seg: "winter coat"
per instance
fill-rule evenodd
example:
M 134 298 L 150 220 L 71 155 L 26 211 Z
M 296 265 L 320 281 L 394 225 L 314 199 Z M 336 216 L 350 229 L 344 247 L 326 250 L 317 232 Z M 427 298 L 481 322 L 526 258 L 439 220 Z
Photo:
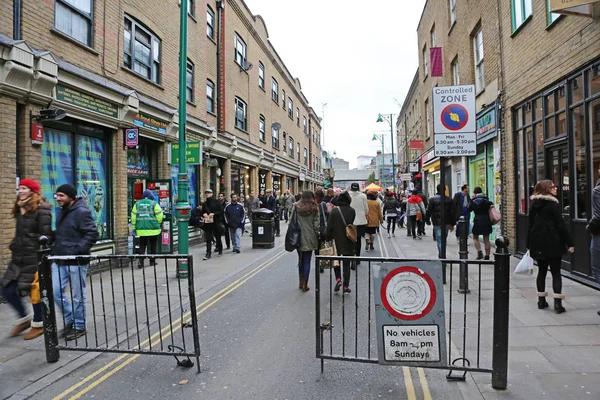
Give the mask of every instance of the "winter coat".
M 417 195 L 412 195 L 407 201 L 407 216 L 416 216 L 418 212 L 420 212 L 425 215 L 426 211 L 424 204 L 421 198 Z
M 382 209 L 378 200 L 368 200 L 368 217 L 367 215 L 368 223 L 368 227 L 376 227 L 383 222 L 383 218 Z
M 275 197 L 271 196 L 267 196 L 269 197 L 266 197 L 266 203 L 262 206 L 274 212 L 276 212 L 277 208 L 277 205 Z
M 247 210 L 250 215 L 256 210 L 260 208 L 261 208 L 259 199 L 255 197 L 253 198 L 248 197 L 246 200 L 246 206 Z
M 318 211 L 314 212 L 303 210 L 301 210 L 297 204 L 291 217 L 294 218 L 294 214 L 297 214 L 297 218 L 300 228 L 301 234 L 300 232 L 301 243 L 299 251 L 313 251 L 318 249 L 319 243 L 319 231 L 320 227 Z
M 346 226 L 343 222 L 340 213 L 344 216 L 346 224 L 354 224 L 356 212 L 343 197 L 338 199 L 338 206 L 333 209 L 329 215 L 326 233 L 326 240 L 335 240 L 335 243 L 338 255 L 354 255 L 355 245 L 352 241 L 347 238 L 346 233 Z
M 427 223 L 433 223 L 434 226 L 442 226 L 442 198 L 440 194 L 437 194 L 429 199 L 429 203 L 427 207 L 425 219 Z M 452 200 L 448 197 L 444 197 L 444 209 L 443 207 L 445 225 L 455 225 L 455 217 L 453 213 L 453 204 Z
M 355 217 L 354 224 L 358 226 L 367 225 L 367 219 L 368 209 L 367 198 L 365 194 L 357 191 L 348 191 L 351 198 L 351 206 L 355 211 Z
M 57 218 L 56 227 L 54 234 L 54 244 L 51 250 L 51 255 L 89 255 L 92 247 L 99 238 L 98 230 L 91 213 L 84 200 L 78 197 L 71 206 L 62 208 L 60 213 Z M 65 265 L 69 265 L 69 260 L 59 261 L 58 264 Z
M 158 236 L 161 232 L 161 224 L 163 220 L 163 211 L 159 204 L 152 200 L 145 198 L 136 202 L 132 209 L 131 216 L 131 220 L 137 236 Z
M 223 222 L 223 206 L 214 197 L 210 197 L 204 202 L 202 207 L 203 213 L 208 214 L 213 214 L 213 222 L 218 223 Z
M 327 207 L 327 203 L 323 201 L 321 201 L 318 205 L 319 211 L 319 215 L 320 229 L 321 239 L 324 239 L 326 233 L 327 227 L 327 222 L 330 214 Z
M 232 229 L 244 228 L 245 214 L 244 208 L 241 204 L 236 202 L 237 203 L 229 203 L 225 208 L 225 213 L 224 211 L 226 225 Z
M 292 211 L 293 206 L 295 202 L 295 197 L 291 195 L 287 195 L 287 196 L 285 199 L 285 208 L 289 210 L 287 211 Z
M 471 201 L 468 195 L 466 195 L 462 192 L 458 192 L 454 195 L 453 202 L 453 206 L 454 210 L 453 211 L 455 220 L 457 223 L 461 216 L 465 216 L 465 219 L 468 219 L 469 212 L 468 208 Z M 466 199 L 467 205 L 465 208 L 464 206 L 465 197 Z
M 477 194 L 471 201 L 468 210 L 473 212 L 474 214 L 472 233 L 475 235 L 488 235 L 492 233 L 492 224 L 489 215 L 489 209 L 493 204 L 485 195 L 481 194 Z
M 528 240 L 528 247 L 532 258 L 536 259 L 545 259 L 560 258 L 566 251 L 568 247 L 573 247 L 574 245 L 568 230 L 562 216 L 561 210 L 557 200 L 554 196 L 548 195 L 531 195 L 532 203 L 530 207 L 529 217 Z
M 399 202 L 393 197 L 388 196 L 385 201 L 383 207 L 383 211 L 386 217 L 397 217 L 398 215 L 398 210 L 396 209 L 400 208 L 400 206 Z
M 1 286 L 7 286 L 10 282 L 17 281 L 17 286 L 19 291 L 28 291 L 30 288 L 37 270 L 37 252 L 40 248 L 39 237 L 43 235 L 51 239 L 52 233 L 52 216 L 51 211 L 52 207 L 47 203 L 42 203 L 38 209 L 29 214 L 19 214 L 16 219 L 16 226 L 15 235 L 9 246 L 12 254 L 11 260 L 2 279 Z
M 592 217 L 586 227 L 586 231 L 591 235 L 600 235 L 600 186 L 597 185 L 594 189 L 592 195 Z

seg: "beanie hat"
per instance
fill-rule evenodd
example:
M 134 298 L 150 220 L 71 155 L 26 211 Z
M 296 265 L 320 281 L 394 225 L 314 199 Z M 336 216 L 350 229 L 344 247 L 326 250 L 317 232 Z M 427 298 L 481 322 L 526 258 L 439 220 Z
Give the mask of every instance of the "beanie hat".
M 359 186 L 358 183 L 354 182 L 356 183 L 352 183 L 351 186 L 351 190 L 353 191 L 357 191 L 359 190 Z
M 35 181 L 31 179 L 23 179 L 19 181 L 19 186 L 24 186 L 28 188 L 35 193 L 40 193 L 40 185 Z
M 70 198 L 72 199 L 76 199 L 77 197 L 77 193 L 76 189 L 73 185 L 69 184 L 63 184 L 57 188 L 56 193 L 62 193 L 66 195 Z
M 143 198 L 150 199 L 150 200 L 154 200 L 154 196 L 153 192 L 148 189 L 146 189 L 143 193 Z

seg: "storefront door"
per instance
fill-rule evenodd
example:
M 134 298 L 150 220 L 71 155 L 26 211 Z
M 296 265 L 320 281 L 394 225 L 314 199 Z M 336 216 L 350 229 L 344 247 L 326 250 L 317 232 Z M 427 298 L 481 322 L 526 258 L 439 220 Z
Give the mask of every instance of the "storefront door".
M 566 144 L 554 146 L 548 148 L 546 157 L 547 163 L 547 175 L 554 183 L 558 187 L 557 195 L 563 218 L 567 226 L 567 229 L 571 230 L 571 198 L 570 169 L 568 148 Z M 571 255 L 567 252 L 563 257 L 563 268 L 571 272 Z

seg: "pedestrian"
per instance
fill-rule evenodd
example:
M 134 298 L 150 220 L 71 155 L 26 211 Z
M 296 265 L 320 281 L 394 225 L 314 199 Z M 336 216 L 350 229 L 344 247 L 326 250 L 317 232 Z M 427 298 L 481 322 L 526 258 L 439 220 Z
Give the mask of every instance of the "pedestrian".
M 351 205 L 351 197 L 348 192 L 344 191 L 337 196 L 337 205 L 331 212 L 328 219 L 326 233 L 326 240 L 334 240 L 338 256 L 353 256 L 355 252 L 355 244 L 347 237 L 346 230 L 346 226 L 350 224 L 354 224 L 356 212 Z M 349 259 L 345 259 L 341 262 L 343 269 L 343 282 L 341 272 L 341 266 L 334 267 L 334 272 L 336 279 L 334 291 L 338 292 L 343 284 L 343 292 L 346 294 L 351 292 L 350 286 L 351 262 Z
M 300 201 L 302 194 L 302 192 L 298 192 L 298 193 L 295 197 L 295 202 L 296 202 Z
M 246 209 L 251 223 L 252 219 L 252 216 L 254 211 L 259 209 L 261 207 L 260 205 L 260 201 L 259 199 L 255 197 L 255 193 L 254 190 L 250 190 L 249 196 L 248 197 L 246 201 Z
M 202 216 L 203 214 L 202 207 L 202 203 L 199 203 L 196 207 L 191 210 L 191 216 L 189 221 L 189 225 L 194 227 L 197 228 L 202 228 L 203 226 L 203 220 Z
M 231 241 L 229 228 L 228 227 L 226 221 L 223 222 L 224 226 L 224 233 L 226 248 L 226 250 L 230 250 L 230 245 Z M 229 203 L 225 198 L 225 194 L 221 192 L 219 195 L 218 200 L 223 209 L 223 214 L 225 209 Z M 217 251 L 216 248 L 215 251 Z
M 420 236 L 421 235 L 426 235 L 425 228 L 425 219 L 423 218 L 419 220 L 417 220 L 417 228 Z M 416 188 L 419 197 L 420 197 L 423 203 L 424 208 L 427 209 L 428 205 L 428 199 L 426 195 L 420 190 Z M 423 216 L 424 218 L 424 213 Z
M 319 224 L 320 228 L 319 241 L 319 246 L 315 253 L 319 256 L 319 251 L 325 242 L 325 238 L 329 213 L 325 199 L 325 194 L 322 188 L 315 191 L 315 199 L 318 206 L 319 214 Z M 320 273 L 324 273 L 324 269 L 323 265 L 319 265 L 319 269 Z
M 466 223 L 464 228 L 469 232 L 470 223 L 469 212 L 470 199 L 469 194 L 470 190 L 469 185 L 465 184 L 461 186 L 461 190 L 454 195 L 453 200 L 453 210 L 454 216 L 456 223 L 456 236 L 458 241 L 460 236 L 458 221 L 462 215 L 465 219 Z
M 585 230 L 591 235 L 590 251 L 591 265 L 594 277 L 599 284 L 600 282 L 600 179 L 592 193 L 592 217 Z M 600 310 L 596 312 L 600 316 Z
M 260 208 L 266 208 L 267 206 L 267 198 L 266 194 L 264 190 L 261 190 L 258 198 L 260 203 Z
M 31 327 L 30 331 L 25 334 L 24 339 L 29 340 L 36 338 L 43 334 L 42 308 L 39 288 L 37 251 L 40 246 L 39 240 L 40 236 L 52 237 L 52 220 L 51 207 L 40 193 L 40 186 L 36 181 L 29 179 L 22 179 L 19 183 L 17 197 L 12 208 L 12 216 L 16 221 L 15 235 L 9 246 L 11 253 L 11 259 L 1 282 L 1 292 L 3 296 L 19 315 L 15 326 L 10 333 L 11 337 L 18 336 Z M 30 297 L 34 313 L 27 313 L 21 299 L 22 295 L 28 293 Z
M 284 192 L 281 192 L 277 197 L 276 195 L 277 203 L 277 208 L 279 211 L 279 219 L 282 220 L 285 218 L 285 200 L 286 200 Z
M 423 220 L 426 213 L 426 210 L 423 202 L 421 198 L 418 194 L 418 190 L 415 189 L 412 195 L 408 198 L 407 203 L 407 209 L 406 214 L 409 221 L 410 228 L 408 233 L 412 235 L 413 239 L 421 239 L 420 231 L 417 236 L 418 227 L 417 222 Z
M 444 186 L 438 183 L 437 188 L 437 194 L 429 199 L 425 219 L 428 226 L 433 222 L 434 231 L 434 235 L 436 239 L 439 259 L 446 259 L 446 254 L 445 249 L 442 249 L 442 238 L 447 239 L 448 231 L 453 231 L 454 229 L 455 217 L 453 213 L 453 201 L 448 197 L 444 195 L 444 201 L 442 204 L 442 197 Z M 442 219 L 442 210 L 444 214 Z
M 295 197 L 290 193 L 289 189 L 287 190 L 286 190 L 285 211 L 285 219 L 287 224 L 289 220 L 289 216 L 290 216 L 294 206 L 295 201 Z
M 493 203 L 482 192 L 482 188 L 478 186 L 474 188 L 474 196 L 470 203 L 468 210 L 474 212 L 473 226 L 472 230 L 473 238 L 473 242 L 478 253 L 477 260 L 486 259 L 484 260 L 489 260 L 490 256 L 491 246 L 489 236 L 492 232 L 492 224 L 489 215 L 489 210 Z M 483 236 L 485 251 L 485 255 L 484 257 L 479 239 L 479 235 Z
M 272 201 L 274 209 L 275 227 L 276 236 L 279 237 L 280 235 L 280 228 L 281 208 L 279 204 L 278 198 L 278 194 L 276 190 L 273 190 Z
M 536 280 L 538 303 L 538 308 L 543 309 L 549 307 L 546 298 L 545 283 L 548 267 L 552 275 L 554 304 L 554 309 L 557 314 L 565 312 L 562 301 L 565 297 L 562 293 L 562 281 L 561 272 L 562 256 L 566 249 L 570 253 L 574 253 L 574 245 L 563 218 L 558 199 L 556 198 L 557 188 L 552 180 L 541 180 L 535 184 L 533 195 L 529 198 L 532 200 L 529 213 L 528 247 L 531 257 L 537 261 L 538 273 Z
M 223 247 L 221 238 L 224 228 L 222 216 L 223 216 L 223 208 L 213 196 L 213 191 L 210 189 L 205 189 L 205 195 L 206 199 L 202 206 L 204 212 L 203 216 L 204 222 L 204 227 L 206 235 L 205 239 L 206 241 L 206 254 L 203 260 L 209 260 L 211 257 L 211 246 L 213 239 L 216 241 L 216 248 L 215 250 L 219 256 L 222 255 Z
M 241 245 L 240 242 L 245 220 L 245 214 L 244 207 L 238 202 L 238 198 L 236 194 L 231 194 L 231 203 L 228 203 L 224 211 L 226 225 L 230 231 L 233 247 L 233 252 L 239 254 Z
M 310 271 L 312 252 L 318 249 L 320 229 L 318 205 L 315 201 L 315 197 L 313 192 L 309 190 L 304 190 L 300 200 L 295 206 L 291 218 L 297 217 L 300 228 L 300 234 L 299 261 L 299 282 L 302 292 L 306 292 L 309 290 L 308 283 Z
M 142 199 L 136 202 L 131 211 L 131 220 L 135 230 L 135 234 L 139 237 L 139 243 L 138 254 L 142 255 L 146 254 L 146 249 L 149 248 L 149 254 L 156 254 L 158 241 L 161 231 L 161 224 L 163 220 L 163 211 L 159 204 L 154 201 L 154 195 L 151 190 L 146 189 L 143 193 Z M 144 268 L 144 258 L 139 258 L 138 264 L 138 268 Z M 156 265 L 155 258 L 150 258 L 150 265 Z
M 362 247 L 361 238 L 365 235 L 367 223 L 368 206 L 366 194 L 360 192 L 358 183 L 355 182 L 351 184 L 351 190 L 349 194 L 351 198 L 351 206 L 355 211 L 355 217 L 354 224 L 357 228 L 357 239 L 355 245 L 355 255 L 360 258 L 361 252 L 361 245 Z M 355 270 L 357 264 L 360 265 L 360 261 L 356 261 L 356 265 L 350 267 Z
M 398 210 L 400 206 L 396 198 L 395 197 L 393 192 L 388 192 L 385 199 L 383 212 L 386 220 L 387 220 L 387 230 L 388 238 L 395 235 L 396 220 L 398 216 Z M 390 235 L 390 225 L 392 229 L 391 236 Z
M 397 219 L 397 223 L 399 228 L 405 228 L 406 214 L 406 204 L 407 206 L 406 199 L 404 195 L 405 194 L 400 194 L 398 198 L 398 202 L 399 206 L 398 210 L 399 216 Z
M 367 203 L 368 207 L 367 222 L 368 220 L 367 226 L 365 230 L 367 236 L 366 241 L 366 250 L 374 250 L 374 242 L 377 232 L 378 227 L 384 221 L 382 212 L 382 208 L 376 192 L 372 191 L 367 193 Z
M 54 242 L 50 255 L 55 256 L 75 256 L 90 255 L 92 247 L 99 237 L 99 233 L 91 212 L 82 198 L 78 198 L 75 186 L 68 184 L 62 184 L 56 191 L 56 200 L 61 209 L 56 221 L 56 229 L 54 233 Z M 70 260 L 57 260 L 52 263 L 51 270 L 55 303 L 63 314 L 65 340 L 74 340 L 86 334 L 86 278 L 89 265 L 87 260 L 78 259 L 76 265 Z M 64 293 L 68 284 L 71 292 L 70 296 Z

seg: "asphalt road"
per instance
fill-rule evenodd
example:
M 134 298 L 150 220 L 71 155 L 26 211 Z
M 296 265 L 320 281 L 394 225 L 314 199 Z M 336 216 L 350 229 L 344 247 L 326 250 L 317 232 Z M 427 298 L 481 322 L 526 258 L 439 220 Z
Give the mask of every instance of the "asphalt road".
M 463 399 L 457 383 L 446 381 L 446 371 L 400 367 L 393 367 L 342 361 L 326 361 L 322 375 L 320 360 L 315 357 L 315 312 L 314 267 L 311 278 L 311 290 L 306 294 L 298 290 L 297 259 L 295 253 L 287 253 L 281 249 L 267 262 L 255 263 L 202 296 L 198 298 L 202 372 L 197 375 L 195 367 L 188 369 L 178 367 L 172 357 L 143 355 L 139 356 L 104 354 L 46 388 L 39 398 L 89 398 L 112 399 L 155 398 L 252 399 Z M 379 237 L 376 247 L 384 239 L 383 256 L 397 256 L 398 246 L 393 246 L 392 241 L 405 241 L 404 231 L 400 231 L 396 238 Z M 359 301 L 366 301 L 364 290 L 344 296 L 344 302 L 353 303 L 355 295 L 362 296 Z M 382 250 L 367 253 L 372 256 L 382 256 Z M 329 283 L 327 273 L 322 275 L 324 285 Z M 432 256 L 436 245 L 432 242 Z M 343 296 L 337 294 L 336 302 Z

